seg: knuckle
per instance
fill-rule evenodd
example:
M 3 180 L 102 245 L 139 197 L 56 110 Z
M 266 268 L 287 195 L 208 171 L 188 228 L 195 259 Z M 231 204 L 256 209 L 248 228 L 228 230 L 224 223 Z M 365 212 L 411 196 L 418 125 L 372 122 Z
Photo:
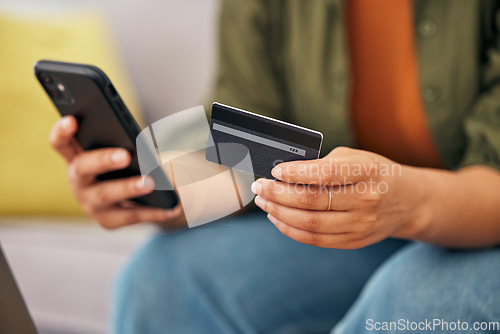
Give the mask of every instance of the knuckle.
M 265 204 L 265 211 L 273 215 L 274 217 L 279 218 L 280 218 L 280 211 L 279 207 L 272 202 L 270 201 L 266 201 Z
M 129 224 L 131 224 L 143 221 L 144 220 L 142 217 L 141 213 L 137 210 L 130 210 L 128 214 L 127 213 L 126 222 Z
M 309 208 L 314 206 L 318 203 L 319 197 L 317 193 L 312 191 L 308 191 L 307 189 L 303 189 L 303 190 L 299 195 L 298 200 L 299 198 L 299 203 Z
M 364 202 L 370 205 L 372 205 L 376 206 L 381 200 L 381 194 L 377 191 L 368 191 L 362 197 Z
M 351 149 L 347 147 L 343 146 L 339 146 L 332 150 L 332 154 L 333 153 L 337 155 L 345 155 L 350 153 L 351 151 Z
M 153 211 L 153 212 L 148 213 L 148 221 L 151 222 L 156 222 L 160 221 L 160 216 L 158 212 L 157 211 Z
M 283 189 L 279 187 L 278 186 L 276 182 L 265 182 L 263 183 L 263 187 L 262 189 L 264 194 L 270 198 L 274 198 L 275 196 L 274 197 L 275 194 L 278 195 L 282 193 Z
M 277 182 L 278 181 L 273 181 L 273 191 L 276 195 L 276 197 L 278 197 L 282 195 L 287 195 L 289 196 L 293 194 L 294 192 L 294 186 L 296 186 L 296 184 L 295 183 L 292 187 L 292 184 Z
M 306 244 L 316 246 L 320 246 L 320 241 L 318 236 L 312 233 L 305 233 L 304 235 L 303 233 L 302 239 L 301 241 Z
M 137 181 L 139 180 L 133 179 L 129 179 L 131 180 L 127 180 L 123 185 L 124 191 L 124 197 L 127 198 L 133 197 L 135 195 L 139 193 L 139 192 L 137 189 Z
M 92 202 L 98 204 L 105 204 L 109 202 L 111 200 L 109 190 L 104 186 L 98 186 L 95 191 L 92 198 L 91 199 Z
M 373 213 L 374 214 L 369 214 L 365 215 L 365 216 L 363 220 L 365 225 L 372 226 L 376 224 L 378 220 L 378 216 L 377 215 Z
M 108 152 L 107 150 L 99 153 L 96 160 L 98 161 L 99 165 L 100 166 L 107 167 L 105 166 L 111 165 L 111 152 Z
M 306 230 L 315 232 L 318 231 L 320 223 L 319 222 L 316 216 L 311 214 L 307 214 L 303 216 L 301 224 Z

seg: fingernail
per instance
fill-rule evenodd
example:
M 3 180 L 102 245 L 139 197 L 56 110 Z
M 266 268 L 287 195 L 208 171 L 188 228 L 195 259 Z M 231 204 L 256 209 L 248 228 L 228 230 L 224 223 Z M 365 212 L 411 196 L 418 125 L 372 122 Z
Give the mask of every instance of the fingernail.
M 272 169 L 271 174 L 276 178 L 280 178 L 282 175 L 282 168 L 278 166 L 277 166 Z
M 262 190 L 262 185 L 260 182 L 254 181 L 251 186 L 251 190 L 254 194 L 259 195 L 261 194 Z
M 154 181 L 151 177 L 147 176 L 144 180 L 142 178 L 138 179 L 136 185 L 138 189 L 143 190 L 147 189 L 149 190 L 153 190 L 155 185 Z
M 153 178 L 149 176 L 145 178 L 144 182 L 144 186 L 149 189 L 153 190 L 155 186 L 155 182 Z
M 125 150 L 121 149 L 119 149 L 112 153 L 111 157 L 111 161 L 114 163 L 118 164 L 122 163 L 126 160 L 127 156 L 127 152 Z
M 173 210 L 171 208 L 170 210 L 166 210 L 164 211 L 164 215 L 165 219 L 168 219 L 174 216 Z
M 68 130 L 70 126 L 71 121 L 70 118 L 66 117 L 64 117 L 61 121 L 61 125 L 63 129 Z
M 169 209 L 164 211 L 164 215 L 165 219 L 169 219 L 174 218 L 178 216 L 179 216 L 179 211 L 175 208 L 171 209 Z
M 262 197 L 260 196 L 256 196 L 254 202 L 255 200 L 255 204 L 260 207 L 263 208 L 265 207 L 266 200 Z

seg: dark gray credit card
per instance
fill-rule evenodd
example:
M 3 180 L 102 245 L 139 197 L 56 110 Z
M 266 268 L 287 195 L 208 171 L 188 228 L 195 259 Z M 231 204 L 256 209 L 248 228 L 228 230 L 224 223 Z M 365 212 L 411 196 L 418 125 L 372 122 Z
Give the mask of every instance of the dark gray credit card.
M 207 145 L 206 160 L 259 176 L 272 179 L 271 171 L 274 166 L 282 162 L 301 160 L 309 160 L 319 158 L 323 137 L 322 133 L 292 124 L 229 106 L 218 103 L 214 103 L 212 107 L 212 113 L 210 125 L 210 130 L 213 142 Z

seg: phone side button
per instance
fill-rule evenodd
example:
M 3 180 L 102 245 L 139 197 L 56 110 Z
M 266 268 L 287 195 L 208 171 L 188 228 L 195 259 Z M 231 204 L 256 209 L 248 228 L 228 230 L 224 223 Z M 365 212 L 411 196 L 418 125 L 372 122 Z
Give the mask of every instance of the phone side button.
M 116 100 L 116 103 L 121 111 L 124 111 L 125 110 L 125 106 L 121 100 Z
M 132 117 L 128 111 L 126 110 L 125 106 L 121 100 L 116 101 L 116 102 L 121 112 L 121 113 L 124 117 L 126 121 L 127 122 L 131 124 L 133 123 L 133 121 Z
M 128 112 L 123 112 L 123 114 L 127 122 L 131 124 L 133 123 L 133 120 L 131 116 Z

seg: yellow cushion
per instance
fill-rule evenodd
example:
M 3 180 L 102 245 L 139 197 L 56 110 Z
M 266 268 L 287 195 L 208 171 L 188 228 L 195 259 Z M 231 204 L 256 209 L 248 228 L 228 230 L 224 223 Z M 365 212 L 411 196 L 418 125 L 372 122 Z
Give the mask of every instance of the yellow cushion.
M 136 102 L 122 70 L 106 25 L 97 13 L 89 13 L 54 16 L 41 18 L 10 15 L 0 13 L 0 176 L 0 214 L 45 215 L 63 215 L 82 214 L 81 210 L 74 199 L 67 183 L 65 168 L 63 161 L 48 145 L 48 135 L 59 115 L 35 78 L 33 72 L 33 64 L 40 59 L 45 59 L 94 64 L 103 69 L 110 77 L 131 110 L 138 110 Z

